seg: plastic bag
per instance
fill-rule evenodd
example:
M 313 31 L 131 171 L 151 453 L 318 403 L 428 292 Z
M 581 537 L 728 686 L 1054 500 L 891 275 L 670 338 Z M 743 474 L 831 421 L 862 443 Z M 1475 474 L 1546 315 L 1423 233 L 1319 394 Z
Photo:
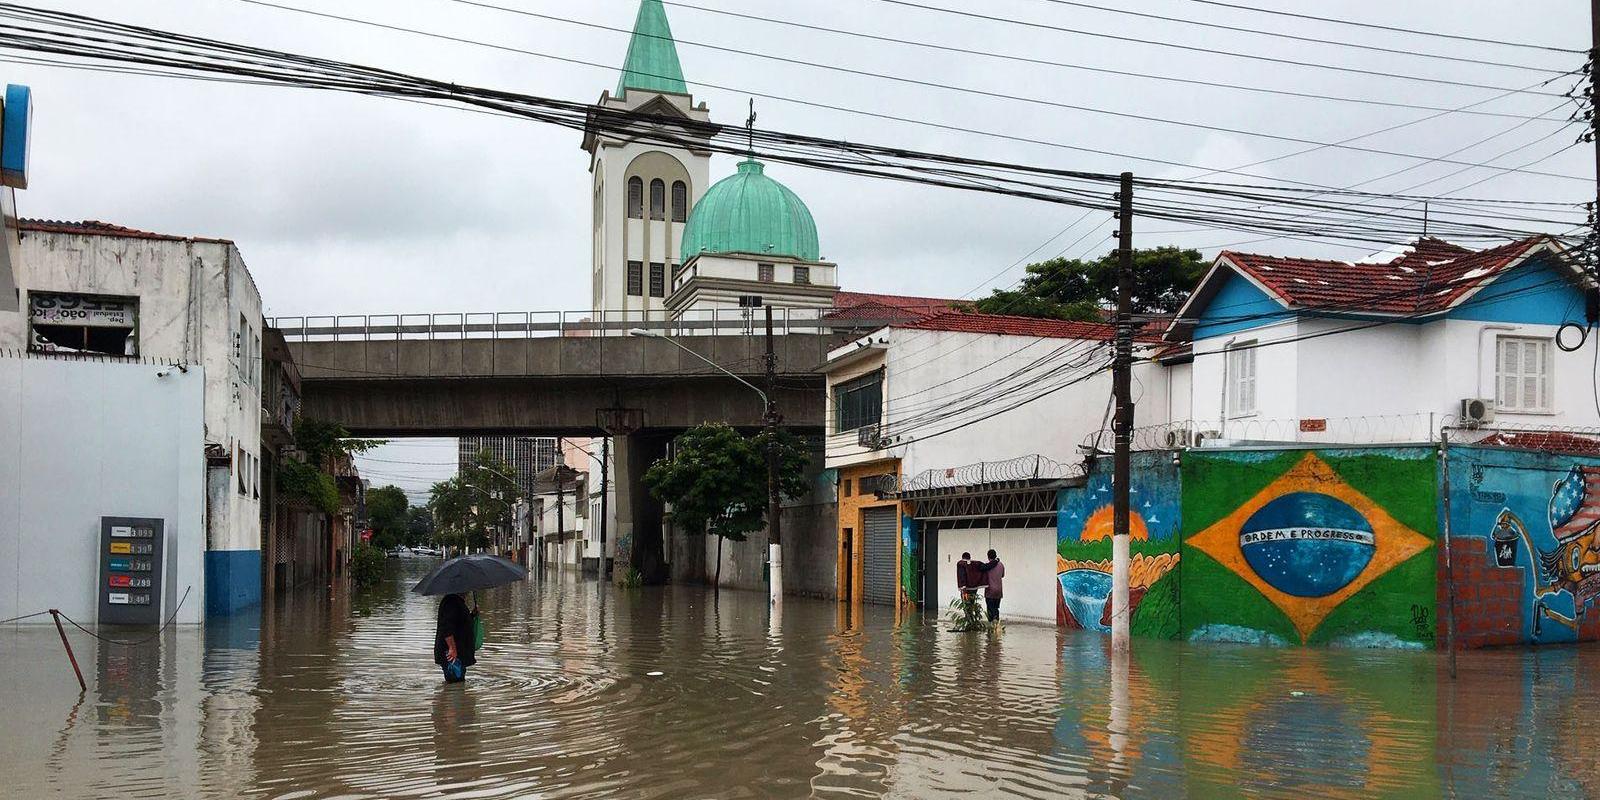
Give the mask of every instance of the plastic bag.
M 473 613 L 473 651 L 475 652 L 482 649 L 485 637 L 485 630 L 481 615 Z

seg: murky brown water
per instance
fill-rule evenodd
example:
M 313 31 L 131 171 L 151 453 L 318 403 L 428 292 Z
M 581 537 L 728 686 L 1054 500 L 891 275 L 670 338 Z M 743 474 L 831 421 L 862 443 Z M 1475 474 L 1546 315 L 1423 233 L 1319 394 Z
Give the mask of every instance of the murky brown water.
M 1454 683 L 1434 653 L 1266 649 L 1139 642 L 1123 676 L 1113 668 L 1100 636 L 1016 625 L 995 636 L 943 632 L 930 620 L 897 621 L 891 608 L 844 613 L 833 603 L 791 599 L 773 627 L 761 594 L 685 587 L 625 592 L 568 577 L 488 592 L 482 599 L 491 639 L 465 686 L 444 686 L 430 658 L 434 602 L 391 588 L 360 597 L 301 594 L 264 615 L 166 634 L 159 647 L 105 648 L 74 635 L 91 689 L 81 700 L 53 628 L 0 627 L 0 794 L 9 797 L 937 797 L 961 794 L 1031 797 L 1600 797 L 1600 648 L 1466 654 Z

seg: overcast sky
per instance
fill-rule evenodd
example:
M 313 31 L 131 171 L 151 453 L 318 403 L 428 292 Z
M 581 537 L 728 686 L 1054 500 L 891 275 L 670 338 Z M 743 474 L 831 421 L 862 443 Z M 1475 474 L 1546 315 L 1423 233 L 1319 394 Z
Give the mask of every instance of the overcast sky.
M 100 220 L 164 232 L 236 240 L 263 294 L 268 315 L 581 309 L 589 304 L 589 178 L 578 132 L 531 123 L 360 96 L 107 75 L 5 63 L 6 81 L 33 86 L 35 106 L 31 188 L 18 195 L 24 216 Z M 1226 169 L 1306 149 L 1305 145 L 1108 116 L 854 75 L 698 47 L 695 42 L 1048 101 L 1322 141 L 1337 141 L 1430 116 L 1432 112 L 1251 93 L 1096 73 L 845 37 L 703 11 L 717 9 L 1022 57 L 1306 92 L 1454 108 L 1500 93 L 1239 59 L 1219 53 L 1234 52 L 1511 87 L 1532 86 L 1550 73 L 1456 63 L 1209 29 L 1088 9 L 1053 0 L 918 0 L 919 4 L 1204 48 L 1193 52 L 954 16 L 883 0 L 687 0 L 693 7 L 667 4 L 686 80 L 718 122 L 742 123 L 750 91 L 1125 154 L 1120 159 L 758 98 L 760 127 L 1065 168 L 1187 177 L 1199 172 L 1138 161 L 1134 156 Z M 839 262 L 842 286 L 853 290 L 965 296 L 1082 215 L 1072 208 L 779 167 L 768 170 L 804 198 L 816 217 L 824 257 Z M 123 2 L 38 2 L 44 6 L 483 86 L 590 102 L 616 83 L 616 72 L 375 28 L 229 0 L 127 0 Z M 281 0 L 291 5 L 553 55 L 618 66 L 626 50 L 627 34 L 516 15 L 445 0 Z M 1239 0 L 1252 5 L 1480 37 L 1586 48 L 1588 4 L 1573 0 L 1512 3 Z M 1294 34 L 1563 70 L 1581 67 L 1583 56 L 1425 38 L 1228 9 L 1192 0 L 1084 0 L 1091 4 Z M 1451 114 L 1359 141 L 1363 146 L 1436 157 L 1499 132 L 1454 159 L 1517 165 L 1554 152 L 1577 134 L 1547 122 Z M 1279 179 L 1348 186 L 1419 161 L 1324 149 L 1251 169 Z M 633 24 L 637 0 L 488 0 L 493 3 L 625 30 Z M 1504 173 L 1462 195 L 1583 201 L 1595 192 L 1583 182 Z M 1168 235 L 1180 225 L 1152 221 L 1135 231 L 1139 246 L 1174 243 L 1206 249 L 1259 237 L 1224 230 Z M 1045 258 L 1087 234 L 1067 255 L 1108 249 L 1109 219 L 1096 214 L 1039 252 Z M 1535 168 L 1592 178 L 1592 151 L 1576 146 Z M 1364 188 L 1397 191 L 1459 169 L 1434 162 Z M 1248 244 L 1246 250 L 1356 258 L 1364 252 L 1280 241 Z M 1557 99 L 1515 94 L 1479 107 L 1514 114 L 1544 114 Z M 1442 194 L 1495 173 L 1473 170 L 1410 192 Z M 417 461 L 451 462 L 454 452 L 442 442 Z M 712 179 L 731 172 L 732 158 L 717 156 Z M 989 284 L 1011 284 L 1021 267 Z

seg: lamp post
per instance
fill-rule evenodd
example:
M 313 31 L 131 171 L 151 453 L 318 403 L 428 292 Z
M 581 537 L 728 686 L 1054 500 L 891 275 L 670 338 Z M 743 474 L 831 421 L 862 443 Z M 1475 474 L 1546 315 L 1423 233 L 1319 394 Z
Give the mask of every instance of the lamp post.
M 776 404 L 766 392 L 718 364 L 664 334 L 639 328 L 629 330 L 630 336 L 658 339 L 666 342 L 695 357 L 755 392 L 761 399 L 764 411 L 764 427 L 769 437 L 767 460 L 769 552 L 770 575 L 769 586 L 769 602 L 774 608 L 781 607 L 782 588 L 781 522 L 780 518 L 781 504 L 778 475 L 777 426 L 780 419 Z M 769 387 L 775 373 L 775 361 L 773 351 L 771 307 L 767 306 L 766 369 Z

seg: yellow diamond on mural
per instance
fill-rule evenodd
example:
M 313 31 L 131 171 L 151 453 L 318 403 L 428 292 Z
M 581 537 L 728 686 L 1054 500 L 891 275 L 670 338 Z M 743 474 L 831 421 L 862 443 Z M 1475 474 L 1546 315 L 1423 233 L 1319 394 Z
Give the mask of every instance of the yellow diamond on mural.
M 1386 572 L 1433 545 L 1432 539 L 1398 522 L 1380 506 L 1345 482 L 1328 464 L 1310 452 L 1301 461 L 1223 519 L 1189 538 L 1186 543 L 1209 555 L 1257 589 L 1290 619 L 1304 643 L 1333 610 Z

